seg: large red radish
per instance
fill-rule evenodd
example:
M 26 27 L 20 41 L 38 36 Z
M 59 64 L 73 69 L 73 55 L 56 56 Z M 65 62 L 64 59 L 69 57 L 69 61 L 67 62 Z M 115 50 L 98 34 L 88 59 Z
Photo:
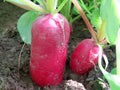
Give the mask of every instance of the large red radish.
M 33 24 L 32 29 L 32 38 L 31 49 L 30 66 L 30 71 L 31 77 L 35 83 L 39 85 L 39 86 L 43 86 L 56 85 L 62 82 L 64 74 L 65 65 L 67 53 L 67 49 L 70 33 L 70 29 L 69 24 L 65 17 L 58 13 L 57 13 L 53 15 L 51 14 L 49 14 L 41 16 L 38 17 Z

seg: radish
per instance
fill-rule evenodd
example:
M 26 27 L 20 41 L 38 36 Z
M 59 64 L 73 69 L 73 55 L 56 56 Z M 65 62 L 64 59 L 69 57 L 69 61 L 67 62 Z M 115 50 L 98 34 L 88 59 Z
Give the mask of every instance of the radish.
M 49 14 L 41 16 L 38 17 L 33 24 L 32 29 L 32 41 L 31 45 L 30 70 L 31 77 L 36 84 L 43 87 L 43 86 L 56 85 L 62 82 L 64 73 L 66 59 L 67 53 L 67 49 L 70 33 L 70 27 L 68 22 L 65 17 L 58 13 L 54 14 Z
M 88 72 L 93 68 L 94 68 L 94 67 L 97 63 L 98 62 L 99 48 L 94 42 L 92 39 L 86 39 L 84 40 L 80 43 L 78 45 L 74 50 L 71 56 L 70 63 L 70 67 L 72 71 L 80 75 L 82 75 Z
M 67 48 L 70 35 L 70 34 L 72 31 L 72 25 L 69 24 L 67 20 L 69 18 L 71 18 L 71 14 L 70 16 L 71 10 L 71 0 L 59 0 L 60 2 L 58 6 L 57 2 L 58 4 L 58 0 L 14 0 L 4 0 L 6 1 L 16 5 L 24 9 L 29 10 L 30 10 L 20 17 L 18 25 L 18 30 L 23 41 L 28 44 L 31 44 L 30 66 L 30 74 L 33 81 L 40 86 L 44 87 L 42 86 L 56 85 L 62 82 L 64 74 L 65 65 L 67 53 Z M 65 6 L 66 9 L 61 9 Z M 59 12 L 62 12 L 62 14 L 57 13 Z M 65 17 L 62 15 L 66 15 Z M 69 5 L 66 4 L 68 3 Z M 67 9 L 67 13 L 66 11 Z

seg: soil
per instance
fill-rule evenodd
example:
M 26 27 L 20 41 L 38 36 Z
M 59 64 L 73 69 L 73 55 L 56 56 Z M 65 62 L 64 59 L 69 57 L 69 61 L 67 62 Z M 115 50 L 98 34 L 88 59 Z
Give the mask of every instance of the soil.
M 88 73 L 85 75 L 81 76 L 77 75 L 70 71 L 69 66 L 69 61 L 71 53 L 78 43 L 82 40 L 86 38 L 90 38 L 90 35 L 84 23 L 81 19 L 74 23 L 73 28 L 73 33 L 70 39 L 68 50 L 68 54 L 65 73 L 64 78 L 66 79 L 60 85 L 56 86 L 44 87 L 42 88 L 36 85 L 35 84 L 31 79 L 29 74 L 29 70 L 30 50 L 30 45 L 25 45 L 21 53 L 21 50 L 24 44 L 24 43 L 21 39 L 16 27 L 17 21 L 20 16 L 26 11 L 20 8 L 15 6 L 8 3 L 0 2 L 0 90 L 109 90 L 109 86 L 107 82 L 105 80 L 103 81 L 102 82 L 103 76 L 97 65 L 96 68 L 92 70 Z M 112 70 L 110 69 L 114 67 L 115 67 L 115 54 L 114 47 L 109 47 L 111 48 L 107 48 L 105 51 L 107 55 L 110 60 L 110 66 L 108 67 L 108 71 Z M 20 63 L 20 67 L 19 65 Z

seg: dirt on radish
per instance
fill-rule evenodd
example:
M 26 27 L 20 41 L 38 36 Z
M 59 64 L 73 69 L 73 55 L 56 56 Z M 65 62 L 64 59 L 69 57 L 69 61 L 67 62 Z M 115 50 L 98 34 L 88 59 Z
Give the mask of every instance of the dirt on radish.
M 105 82 L 98 83 L 98 78 L 102 78 L 102 74 L 100 72 L 98 67 L 95 68 L 97 69 L 93 69 L 88 73 L 84 75 L 77 75 L 70 70 L 69 66 L 69 62 L 71 54 L 74 49 L 79 42 L 86 38 L 88 38 L 90 37 L 85 25 L 82 20 L 80 20 L 76 21 L 73 25 L 73 33 L 69 43 L 68 50 L 68 54 L 67 58 L 65 74 L 64 75 L 64 79 L 65 79 L 61 84 L 57 86 L 47 87 L 42 88 L 37 86 L 38 85 L 34 84 L 30 77 L 29 73 L 29 69 L 30 51 L 30 45 L 25 45 L 25 46 L 21 55 L 20 60 L 20 71 L 18 74 L 18 64 L 19 54 L 23 45 L 24 44 L 19 35 L 16 28 L 16 24 L 18 19 L 21 14 L 25 12 L 25 10 L 19 8 L 13 5 L 6 3 L 4 3 L 0 2 L 0 90 L 80 90 L 81 87 L 81 90 L 98 90 L 99 87 L 99 90 L 109 90 L 108 84 Z M 112 70 L 110 69 L 114 67 L 115 67 L 115 62 L 114 64 L 115 56 L 115 52 L 114 47 L 110 47 L 105 50 L 105 52 L 107 55 L 110 61 L 110 66 L 108 67 L 108 71 Z

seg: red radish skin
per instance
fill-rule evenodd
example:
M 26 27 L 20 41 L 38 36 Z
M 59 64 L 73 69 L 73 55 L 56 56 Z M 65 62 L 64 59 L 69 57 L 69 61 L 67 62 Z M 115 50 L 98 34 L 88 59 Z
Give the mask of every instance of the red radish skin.
M 98 59 L 99 51 L 100 51 L 98 46 L 96 45 L 95 44 L 93 40 L 91 39 L 86 39 L 84 40 L 78 44 L 78 45 L 74 50 L 71 56 L 70 62 L 70 66 L 71 70 L 77 74 L 82 75 L 88 72 L 95 67 L 93 66 L 96 65 L 98 61 Z
M 67 53 L 67 48 L 70 35 L 70 29 L 69 24 L 65 17 L 58 13 L 53 15 L 52 14 L 48 14 L 43 16 L 38 17 L 34 23 L 32 29 L 32 38 L 31 49 L 30 66 L 30 71 L 31 77 L 35 83 L 42 87 L 44 86 L 55 85 L 56 85 L 62 82 L 64 74 L 65 65 Z

